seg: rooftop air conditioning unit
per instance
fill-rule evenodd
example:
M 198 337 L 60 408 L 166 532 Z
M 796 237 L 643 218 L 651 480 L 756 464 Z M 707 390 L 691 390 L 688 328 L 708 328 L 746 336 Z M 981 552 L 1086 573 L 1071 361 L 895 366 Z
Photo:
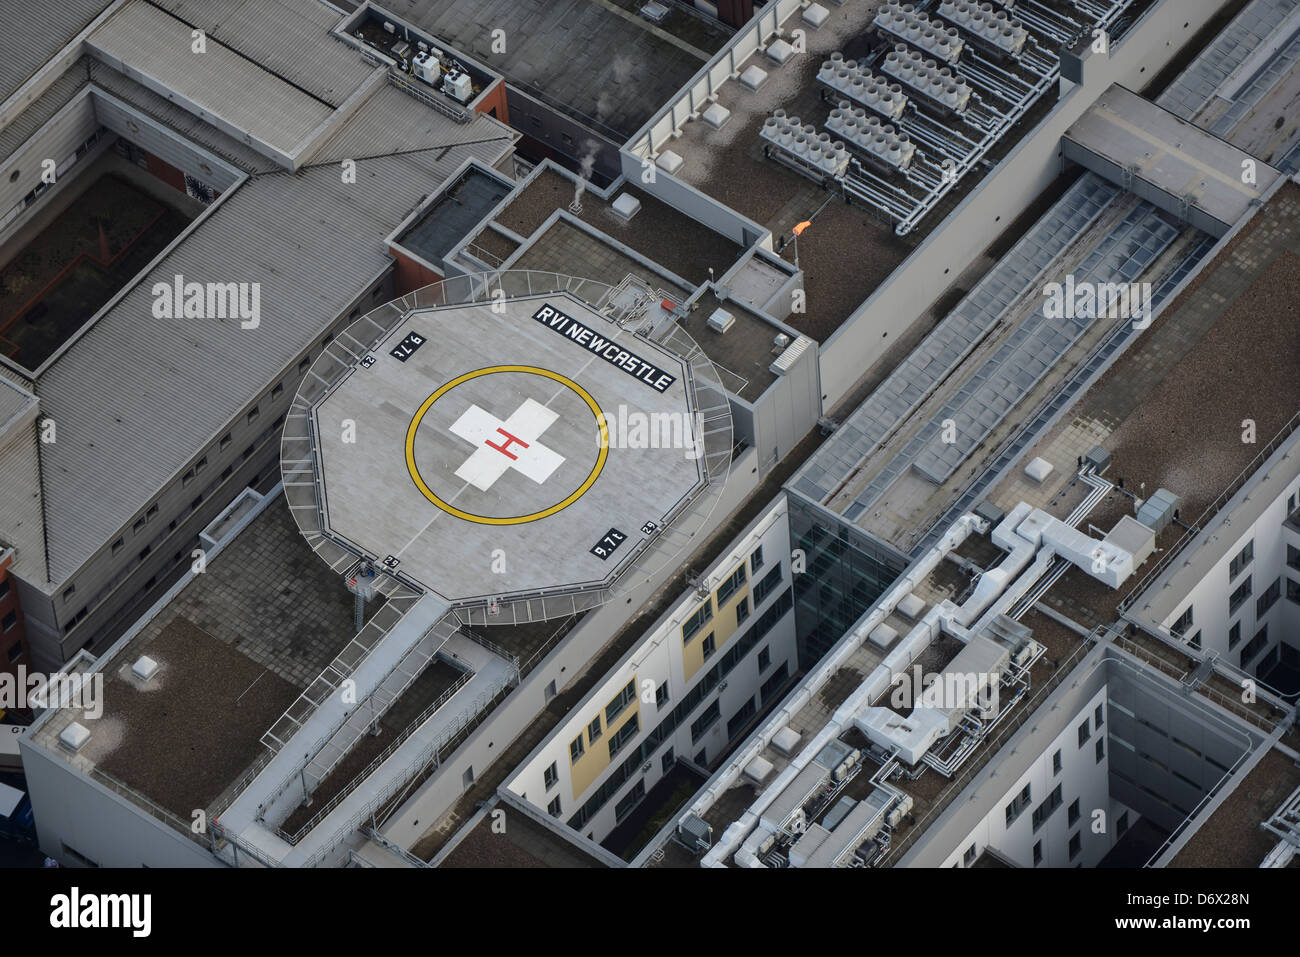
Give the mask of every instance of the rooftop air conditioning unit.
M 735 319 L 732 314 L 723 309 L 719 308 L 712 313 L 707 321 L 708 327 L 713 331 L 720 334 L 724 334 L 734 325 Z
M 790 344 L 792 340 L 788 334 L 782 333 L 778 333 L 774 338 L 774 343 L 773 354 L 779 354 L 785 350 Z
M 463 104 L 467 103 L 472 97 L 472 82 L 468 74 L 458 71 L 449 71 L 443 80 L 442 92 Z

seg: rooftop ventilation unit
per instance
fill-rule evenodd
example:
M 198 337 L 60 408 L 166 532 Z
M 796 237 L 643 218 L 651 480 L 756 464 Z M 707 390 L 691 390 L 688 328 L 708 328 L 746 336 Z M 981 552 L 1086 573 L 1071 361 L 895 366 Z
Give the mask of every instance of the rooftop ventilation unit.
M 157 662 L 153 659 L 146 655 L 143 655 L 132 664 L 132 674 L 137 678 L 143 681 L 147 681 L 155 675 L 159 667 Z
M 712 844 L 712 828 L 706 821 L 694 814 L 689 814 L 678 824 L 678 833 L 686 846 L 700 851 L 707 850 Z
M 946 20 L 957 25 L 979 45 L 1010 56 L 1018 56 L 1023 52 L 1028 36 L 1027 31 L 1019 21 L 1008 14 L 1006 10 L 997 9 L 989 2 L 977 3 L 962 0 L 943 0 L 937 12 Z
M 903 172 L 910 166 L 915 154 L 915 147 L 907 133 L 899 131 L 891 124 L 882 123 L 879 117 L 867 115 L 862 108 L 851 107 L 847 101 L 841 101 L 840 106 L 831 111 L 826 124 L 827 130 L 855 146 L 877 163 Z
M 1139 503 L 1136 509 L 1136 519 L 1158 534 L 1172 521 L 1175 510 L 1179 507 L 1180 500 L 1178 496 L 1164 488 L 1160 488 L 1149 498 Z
M 784 375 L 788 373 L 799 359 L 812 346 L 812 340 L 804 336 L 798 336 L 794 342 L 785 349 L 781 353 L 769 366 L 769 371 L 777 375 Z
M 910 49 L 904 44 L 898 44 L 884 59 L 882 70 L 934 103 L 957 114 L 966 113 L 973 90 L 965 79 L 947 67 L 941 67 L 933 60 L 924 59 L 919 52 Z
M 788 117 L 784 110 L 777 109 L 773 115 L 765 119 L 760 129 L 760 136 L 778 150 L 784 161 L 795 166 L 800 171 L 821 182 L 842 177 L 848 165 L 849 155 L 843 142 L 833 141 L 828 133 L 818 133 L 814 125 L 802 123 L 798 116 Z
M 90 738 L 90 732 L 86 727 L 78 722 L 73 721 L 59 735 L 60 743 L 75 753 L 80 750 Z
M 940 21 L 930 19 L 925 13 L 917 12 L 912 4 L 889 2 L 881 6 L 873 22 L 879 30 L 893 35 L 947 63 L 956 63 L 961 54 L 964 45 L 957 29 L 945 25 Z
M 463 104 L 467 104 L 473 95 L 471 78 L 464 72 L 452 70 L 448 72 L 443 79 L 442 92 Z
M 889 119 L 899 120 L 905 110 L 907 98 L 899 84 L 890 84 L 853 60 L 845 60 L 842 53 L 835 52 L 820 68 L 816 79 L 825 86 L 838 93 L 848 97 L 869 109 Z
M 785 333 L 779 333 L 774 337 L 772 354 L 778 355 L 784 351 L 791 343 L 791 337 Z
M 735 324 L 735 318 L 731 313 L 721 308 L 717 308 L 709 317 L 707 321 L 708 328 L 714 332 L 720 334 L 724 334 Z

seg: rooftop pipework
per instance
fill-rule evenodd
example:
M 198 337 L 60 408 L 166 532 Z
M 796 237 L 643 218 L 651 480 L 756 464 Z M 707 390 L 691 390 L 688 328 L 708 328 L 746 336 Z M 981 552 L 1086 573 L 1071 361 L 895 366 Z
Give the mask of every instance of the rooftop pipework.
M 943 0 L 938 11 L 941 16 L 971 36 L 978 44 L 1012 56 L 1019 56 L 1024 49 L 1029 33 L 1022 24 L 1004 10 L 995 9 L 991 3 L 974 3 L 963 0 Z
M 948 67 L 941 67 L 933 60 L 925 59 L 920 52 L 908 48 L 906 44 L 897 44 L 892 52 L 886 55 L 883 65 L 884 71 L 939 105 L 958 114 L 964 113 L 970 104 L 972 90 L 970 84 L 961 76 Z

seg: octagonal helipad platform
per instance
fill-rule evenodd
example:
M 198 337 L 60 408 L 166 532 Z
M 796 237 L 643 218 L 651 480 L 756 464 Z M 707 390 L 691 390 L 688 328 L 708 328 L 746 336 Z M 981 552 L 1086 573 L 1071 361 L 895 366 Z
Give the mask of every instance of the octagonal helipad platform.
M 309 424 L 316 522 L 298 520 L 313 544 L 330 543 L 387 574 L 459 605 L 489 606 L 541 596 L 605 592 L 711 484 L 705 431 L 718 432 L 717 396 L 700 408 L 699 365 L 684 357 L 680 335 L 661 343 L 634 332 L 649 322 L 619 324 L 585 300 L 563 289 L 502 299 L 433 305 L 395 303 L 375 336 L 354 336 L 350 354 L 328 353 L 311 370 L 329 383 L 323 390 L 302 389 L 294 408 Z M 306 472 L 286 430 L 285 485 Z M 336 552 L 326 550 L 325 558 L 341 569 Z

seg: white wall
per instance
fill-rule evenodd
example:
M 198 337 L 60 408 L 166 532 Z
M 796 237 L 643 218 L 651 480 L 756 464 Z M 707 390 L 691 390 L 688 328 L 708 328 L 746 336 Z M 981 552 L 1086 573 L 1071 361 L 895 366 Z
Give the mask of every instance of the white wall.
M 1026 771 L 1009 786 L 990 812 L 946 857 L 943 867 L 961 866 L 968 849 L 974 845 L 976 858 L 990 846 L 1022 867 L 1033 867 L 1033 846 L 1041 841 L 1042 860 L 1038 867 L 1095 867 L 1116 843 L 1115 821 L 1127 808 L 1109 798 L 1108 772 L 1109 744 L 1105 745 L 1105 757 L 1098 763 L 1095 753 L 1096 740 L 1105 739 L 1109 718 L 1105 706 L 1107 692 L 1104 684 L 1067 726 Z M 1033 827 L 1034 810 L 1044 803 L 1057 785 L 1062 787 L 1061 803 L 1036 832 Z M 1006 808 L 1028 783 L 1032 792 L 1030 802 L 1008 828 L 1006 821 Z M 1072 860 L 1068 851 L 1070 839 L 1077 831 L 1081 838 L 1081 853 Z M 1093 833 L 1093 815 L 1096 810 L 1104 811 L 1104 833 Z M 1089 723 L 1090 736 L 1081 747 L 1078 743 L 1078 726 L 1086 719 Z M 1076 799 L 1079 803 L 1079 817 L 1073 824 L 1069 823 L 1069 808 Z M 1093 723 L 1097 706 L 1103 706 L 1103 726 L 1098 730 Z M 1053 773 L 1053 756 L 1059 749 L 1062 760 L 1062 772 Z M 1128 822 L 1131 827 L 1139 815 L 1129 810 Z
M 756 548 L 763 548 L 763 564 L 757 573 L 749 572 L 747 589 L 752 590 L 756 582 L 778 565 L 782 568 L 782 584 L 757 605 L 751 600 L 751 614 L 688 681 L 685 677 L 681 625 L 702 602 L 693 589 L 685 592 L 674 607 L 647 633 L 645 640 L 611 671 L 555 730 L 550 738 L 529 757 L 506 787 L 543 809 L 558 795 L 561 799 L 560 821 L 566 821 L 627 757 L 630 752 L 686 695 L 734 640 L 746 631 L 791 585 L 789 527 L 783 495 L 708 571 L 715 586 L 741 562 L 748 564 Z M 642 779 L 647 793 L 663 776 L 661 757 L 670 745 L 678 759 L 690 759 L 703 748 L 712 762 L 729 742 L 726 730 L 727 720 L 759 693 L 760 685 L 785 663 L 788 674 L 793 675 L 797 665 L 797 648 L 792 610 L 785 615 L 725 677 L 718 692 L 708 693 L 650 758 L 648 772 L 629 778 L 619 790 L 618 798 Z M 640 730 L 580 794 L 573 794 L 569 743 L 583 733 L 591 719 L 603 709 L 634 678 L 640 694 Z M 615 825 L 617 798 L 607 801 L 595 817 L 583 824 L 582 831 L 600 842 Z M 698 741 L 691 741 L 691 722 L 717 698 L 722 715 Z M 663 681 L 669 685 L 669 699 L 657 709 L 654 690 Z M 755 659 L 762 648 L 770 649 L 771 665 L 760 673 Z M 559 774 L 556 783 L 547 788 L 544 773 L 553 762 Z M 694 641 L 711 629 L 706 625 Z M 602 738 L 593 746 L 606 747 Z
M 1280 495 L 1264 509 L 1254 524 L 1225 527 L 1217 516 L 1206 529 L 1221 537 L 1230 531 L 1233 538 L 1220 560 L 1188 591 L 1186 598 L 1161 624 L 1168 630 L 1191 606 L 1194 619 L 1183 635 L 1188 640 L 1200 632 L 1202 652 L 1217 652 L 1221 659 L 1252 674 L 1281 640 L 1288 639 L 1290 644 L 1300 650 L 1300 605 L 1287 599 L 1287 578 L 1300 583 L 1300 570 L 1286 565 L 1287 543 L 1300 550 L 1300 532 L 1284 524 L 1288 515 L 1300 501 L 1300 476 L 1285 484 Z M 1280 577 L 1281 595 L 1260 617 L 1256 613 L 1256 600 Z M 1268 625 L 1267 642 L 1243 665 L 1240 653 L 1263 626 Z M 1230 562 L 1253 540 L 1254 557 L 1234 578 L 1230 578 Z M 1251 594 L 1235 611 L 1229 612 L 1231 594 L 1249 577 L 1251 581 Z M 1240 623 L 1240 641 L 1228 648 L 1229 630 L 1234 623 Z

